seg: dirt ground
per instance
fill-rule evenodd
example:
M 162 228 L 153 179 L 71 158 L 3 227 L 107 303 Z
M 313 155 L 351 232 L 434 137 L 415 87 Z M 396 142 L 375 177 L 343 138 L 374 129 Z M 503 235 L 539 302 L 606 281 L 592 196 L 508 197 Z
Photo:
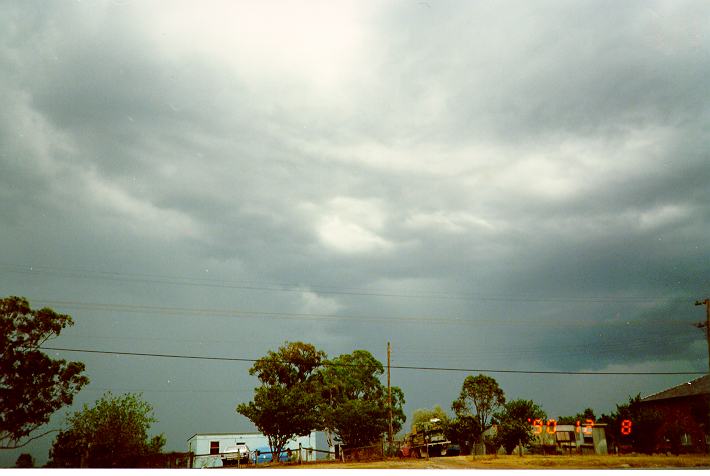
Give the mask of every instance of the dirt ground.
M 279 468 L 308 469 L 318 468 L 329 469 L 343 468 L 358 469 L 503 469 L 542 469 L 547 468 L 568 469 L 587 469 L 660 468 L 710 468 L 710 455 L 660 456 L 636 455 L 614 456 L 550 456 L 528 455 L 521 457 L 516 455 L 508 456 L 488 456 L 470 456 L 442 457 L 423 459 L 390 459 L 383 461 L 357 462 L 348 463 L 334 462 L 305 463 L 300 465 L 286 466 L 275 466 Z

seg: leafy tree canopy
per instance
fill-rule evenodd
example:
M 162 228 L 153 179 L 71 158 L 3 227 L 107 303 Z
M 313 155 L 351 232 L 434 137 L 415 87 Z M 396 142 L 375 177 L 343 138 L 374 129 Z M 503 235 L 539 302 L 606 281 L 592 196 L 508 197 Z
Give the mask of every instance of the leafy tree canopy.
M 267 438 L 273 455 L 278 455 L 289 440 L 297 436 L 304 436 L 321 426 L 321 417 L 317 411 L 320 401 L 320 389 L 316 371 L 326 357 L 325 353 L 316 349 L 313 345 L 301 342 L 286 343 L 275 352 L 270 351 L 256 362 L 249 371 L 251 375 L 256 375 L 261 385 L 255 389 L 254 401 L 237 405 L 236 411 L 251 420 Z
M 326 362 L 319 376 L 322 400 L 320 410 L 324 427 L 334 432 L 345 445 L 352 447 L 367 446 L 378 440 L 389 428 L 389 405 L 387 389 L 378 378 L 383 374 L 383 365 L 365 350 L 357 350 L 350 354 L 345 354 Z M 393 433 L 397 433 L 401 428 L 406 418 L 403 411 L 404 395 L 400 388 L 392 386 L 392 409 Z
M 591 408 L 587 408 L 582 412 L 578 413 L 574 416 L 559 416 L 557 420 L 557 424 L 574 425 L 579 421 L 580 425 L 584 425 L 587 419 L 588 420 L 596 421 L 595 411 Z
M 474 417 L 480 431 L 478 437 L 490 426 L 490 420 L 493 414 L 499 407 L 505 403 L 505 395 L 495 379 L 491 377 L 480 374 L 477 376 L 467 376 L 464 381 L 462 387 L 459 397 L 452 403 L 452 407 L 457 417 L 463 419 L 462 421 L 470 421 L 470 417 Z
M 141 457 L 160 452 L 165 442 L 165 437 L 161 434 L 149 439 L 148 434 L 151 424 L 157 421 L 154 417 L 152 406 L 138 395 L 130 393 L 116 396 L 107 391 L 91 408 L 86 403 L 81 410 L 67 417 L 67 428 L 60 432 L 57 436 L 50 451 L 49 467 L 59 467 L 125 468 L 130 467 L 138 467 Z
M 635 452 L 644 453 L 653 453 L 657 444 L 656 437 L 657 429 L 662 420 L 662 416 L 657 412 L 642 405 L 640 394 L 635 397 L 630 397 L 626 404 L 616 405 L 617 409 L 609 415 L 602 415 L 600 421 L 608 424 L 606 434 L 609 447 L 616 445 L 631 445 Z M 623 420 L 631 420 L 634 429 L 628 436 L 621 433 Z
M 413 429 L 415 425 L 429 422 L 433 419 L 440 419 L 442 427 L 446 428 L 448 426 L 450 419 L 446 412 L 437 404 L 431 409 L 418 409 L 414 411 L 412 421 L 411 428 Z
M 515 447 L 520 444 L 526 446 L 532 441 L 533 437 L 532 427 L 530 421 L 537 419 L 543 420 L 547 418 L 546 414 L 542 408 L 531 400 L 518 399 L 507 402 L 503 407 L 502 410 L 493 416 L 493 420 L 497 425 L 497 432 L 494 441 L 496 447 L 503 446 L 508 454 L 511 454 Z
M 448 440 L 459 445 L 462 454 L 468 454 L 470 451 L 474 442 L 479 440 L 481 436 L 481 427 L 476 417 L 471 415 L 459 415 L 449 421 L 448 425 L 445 428 L 445 434 Z
M 39 349 L 46 341 L 59 335 L 63 328 L 74 324 L 70 316 L 57 313 L 48 308 L 33 311 L 24 297 L 11 296 L 0 300 L 0 449 L 18 448 L 46 433 L 30 437 L 31 433 L 48 422 L 52 413 L 64 406 L 71 405 L 74 396 L 90 380 L 81 373 L 86 369 L 83 363 L 50 358 Z
M 31 454 L 27 453 L 21 453 L 17 459 L 15 465 L 16 468 L 35 468 L 35 461 Z

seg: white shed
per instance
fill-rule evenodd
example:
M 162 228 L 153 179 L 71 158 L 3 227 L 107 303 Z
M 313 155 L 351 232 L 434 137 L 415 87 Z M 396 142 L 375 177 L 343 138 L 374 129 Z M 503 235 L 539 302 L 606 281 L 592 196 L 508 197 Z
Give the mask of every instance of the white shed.
M 187 439 L 187 450 L 194 454 L 192 468 L 223 467 L 221 456 L 227 449 L 241 443 L 246 444 L 252 452 L 261 447 L 268 447 L 268 440 L 265 435 L 258 433 L 198 433 Z M 300 443 L 302 449 L 301 461 L 311 461 L 316 460 L 317 451 L 308 451 L 308 449 L 319 449 L 326 450 L 330 449 L 325 444 L 325 438 L 322 432 L 313 431 L 308 435 L 292 439 L 285 445 L 284 450 L 289 449 L 297 451 Z M 323 458 L 322 453 L 318 459 Z

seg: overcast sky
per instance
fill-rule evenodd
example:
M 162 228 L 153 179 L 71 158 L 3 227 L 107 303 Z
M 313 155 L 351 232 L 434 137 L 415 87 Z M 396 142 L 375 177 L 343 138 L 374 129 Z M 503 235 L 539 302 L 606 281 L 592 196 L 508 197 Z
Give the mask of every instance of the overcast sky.
M 705 334 L 691 325 L 705 318 L 695 299 L 710 297 L 710 21 L 710 4 L 704 1 L 545 1 L 527 2 L 351 1 L 216 2 L 212 1 L 2 2 L 0 18 L 0 295 L 26 295 L 33 307 L 49 306 L 72 315 L 76 323 L 50 345 L 64 348 L 245 358 L 258 358 L 288 340 L 309 341 L 333 356 L 365 348 L 385 363 L 387 341 L 392 341 L 392 365 L 476 369 L 648 372 L 708 370 Z M 75 399 L 74 410 L 105 392 L 142 391 L 159 419 L 152 431 L 166 433 L 169 450 L 183 451 L 193 433 L 255 431 L 234 406 L 250 399 L 256 382 L 248 374 L 248 363 L 61 352 L 51 354 L 85 362 L 91 382 Z M 646 395 L 697 376 L 553 376 L 492 373 L 509 398 L 534 399 L 553 417 L 592 407 L 600 414 L 638 393 Z M 449 410 L 467 373 L 394 369 L 391 379 L 405 391 L 406 413 L 438 404 Z M 24 449 L 43 463 L 52 439 L 47 436 Z M 19 451 L 0 453 L 1 464 L 13 465 Z M 48 428 L 62 425 L 65 410 L 58 412 Z

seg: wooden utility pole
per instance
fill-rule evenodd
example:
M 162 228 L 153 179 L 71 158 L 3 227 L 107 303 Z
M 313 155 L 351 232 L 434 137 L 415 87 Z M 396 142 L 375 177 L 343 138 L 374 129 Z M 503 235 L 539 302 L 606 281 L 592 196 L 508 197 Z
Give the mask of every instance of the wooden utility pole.
M 696 306 L 705 305 L 706 307 L 706 323 L 697 323 L 695 327 L 701 328 L 705 328 L 706 335 L 708 347 L 708 371 L 710 375 L 710 299 L 706 299 L 703 301 L 696 301 L 695 304 Z
M 389 429 L 388 433 L 389 451 L 391 451 L 393 443 L 393 424 L 392 420 L 393 418 L 392 407 L 391 384 L 390 364 L 391 348 L 390 341 L 387 344 L 387 378 L 388 396 L 389 418 Z

